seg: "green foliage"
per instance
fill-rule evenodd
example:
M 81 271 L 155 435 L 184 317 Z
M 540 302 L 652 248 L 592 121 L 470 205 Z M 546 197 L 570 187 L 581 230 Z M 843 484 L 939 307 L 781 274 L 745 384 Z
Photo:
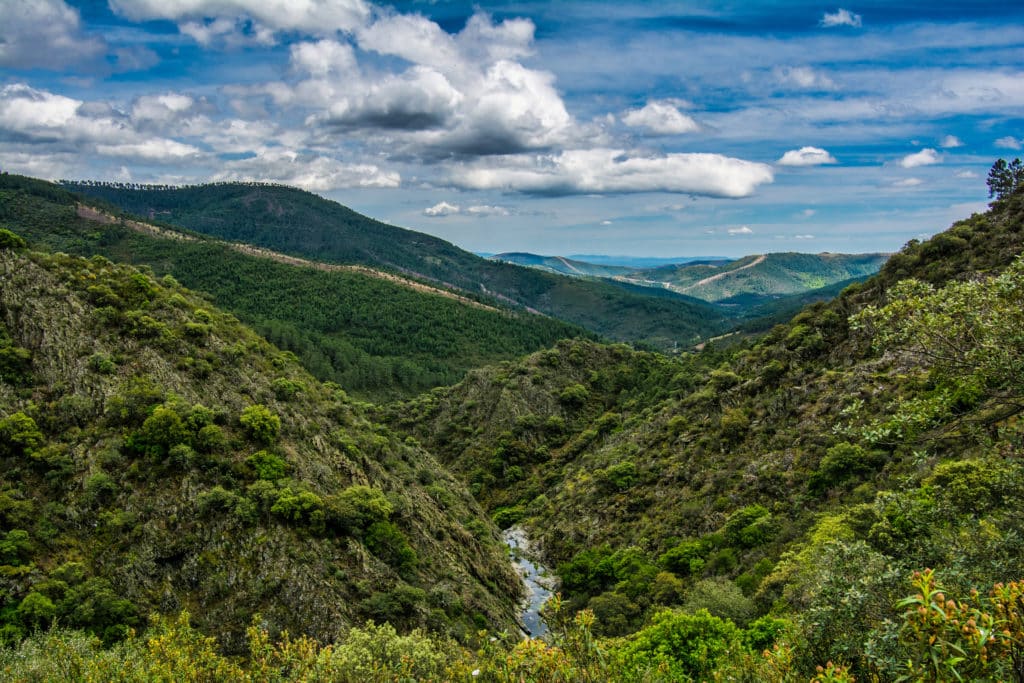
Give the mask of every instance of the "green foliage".
M 268 408 L 260 403 L 246 407 L 242 412 L 239 420 L 251 439 L 264 444 L 272 444 L 279 436 L 281 428 L 281 419 Z
M 361 534 L 374 524 L 389 520 L 395 508 L 382 491 L 363 485 L 354 485 L 327 499 L 332 522 L 342 529 Z
M 16 412 L 0 420 L 0 457 L 13 457 L 29 455 L 44 442 L 44 436 L 33 419 L 22 412 Z
M 745 548 L 755 547 L 762 544 L 768 540 L 774 532 L 772 515 L 763 505 L 755 504 L 743 508 L 730 515 L 723 528 L 726 542 L 733 546 Z
M 998 201 L 1014 193 L 1019 187 L 1024 186 L 1024 165 L 1018 157 L 1009 162 L 1000 158 L 991 167 L 987 177 L 987 184 L 989 191 L 989 197 L 995 197 Z
M 246 461 L 255 473 L 257 478 L 262 480 L 275 481 L 285 477 L 289 468 L 288 464 L 279 456 L 273 453 L 263 450 L 261 450 L 248 457 Z
M 625 640 L 614 653 L 624 668 L 639 677 L 656 675 L 663 680 L 691 681 L 706 680 L 734 649 L 740 647 L 741 631 L 732 623 L 711 615 L 705 609 L 692 614 L 667 610 L 655 614 L 650 625 Z
M 417 554 L 409 544 L 404 534 L 392 523 L 388 521 L 378 521 L 370 525 L 365 534 L 364 541 L 367 548 L 375 555 L 400 572 L 406 574 L 415 568 L 418 561 Z
M 24 238 L 13 232 L 4 228 L 0 228 L 0 249 L 13 249 L 11 250 L 23 249 L 27 247 L 27 243 Z
M 567 387 L 559 394 L 559 400 L 568 407 L 577 408 L 581 407 L 586 401 L 590 394 L 586 387 L 578 383 Z
M 163 459 L 173 446 L 185 442 L 188 437 L 188 431 L 184 421 L 172 405 L 165 404 L 155 407 L 151 415 L 145 420 L 140 428 L 129 437 L 126 444 L 131 449 L 156 459 Z

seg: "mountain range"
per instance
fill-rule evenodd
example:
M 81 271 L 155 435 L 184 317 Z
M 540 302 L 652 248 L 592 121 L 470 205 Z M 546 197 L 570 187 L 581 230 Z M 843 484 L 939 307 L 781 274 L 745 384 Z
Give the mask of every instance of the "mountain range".
M 858 283 L 839 282 L 791 316 L 806 291 L 774 302 L 772 323 L 754 321 L 730 344 L 674 356 L 598 339 L 596 333 L 528 312 L 523 287 L 500 290 L 512 302 L 502 307 L 498 283 L 550 283 L 585 323 L 584 293 L 640 309 L 651 330 L 660 325 L 652 301 L 694 313 L 693 341 L 727 332 L 725 305 L 775 292 L 735 291 L 712 306 L 661 288 L 559 276 L 462 255 L 389 226 L 333 227 L 325 216 L 342 208 L 288 188 L 240 185 L 144 190 L 95 185 L 88 195 L 34 179 L 3 175 L 0 182 L 0 629 L 0 671 L 13 678 L 51 680 L 72 660 L 99 679 L 112 660 L 150 672 L 171 664 L 288 680 L 326 670 L 339 680 L 391 679 L 504 680 L 1011 680 L 1024 633 L 1019 605 L 1024 509 L 1021 424 L 1024 368 L 1024 191 L 997 198 L 990 209 L 888 257 L 878 273 Z M 337 344 L 338 358 L 315 372 L 344 371 L 349 358 L 392 358 L 397 368 L 424 368 L 449 348 L 478 348 L 454 382 L 427 392 L 382 390 L 375 404 L 351 397 L 359 387 L 370 398 L 374 381 L 341 372 L 325 382 L 310 373 L 320 342 Z M 561 597 L 549 608 L 550 638 L 520 643 L 514 634 L 520 586 L 497 533 L 516 524 L 560 580 Z M 665 268 L 665 281 L 686 288 L 721 273 L 784 272 L 800 258 L 765 255 L 690 273 Z M 498 357 L 493 347 L 518 328 L 531 331 Z M 201 645 L 187 619 L 166 623 L 184 612 L 217 642 Z M 291 353 L 263 339 L 249 324 L 294 345 Z M 342 325 L 324 315 L 329 303 L 347 312 Z M 397 631 L 361 626 L 365 619 L 390 623 Z M 164 615 L 140 638 L 149 611 Z M 31 634 L 54 622 L 72 631 Z M 846 267 L 871 268 L 876 254 Z M 393 254 L 372 235 L 397 241 Z

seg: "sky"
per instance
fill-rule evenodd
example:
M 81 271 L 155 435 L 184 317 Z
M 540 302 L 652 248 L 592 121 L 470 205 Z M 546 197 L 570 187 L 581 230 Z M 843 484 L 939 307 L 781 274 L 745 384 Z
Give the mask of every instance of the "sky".
M 738 256 L 772 251 L 892 252 L 987 207 L 986 173 L 995 159 L 1021 157 L 1024 140 L 1024 3 L 993 1 L 738 2 L 634 0 L 413 0 L 388 4 L 353 0 L 0 0 L 0 169 L 39 177 L 181 184 L 237 180 L 279 182 L 307 189 L 383 221 L 440 236 L 472 251 L 649 256 Z

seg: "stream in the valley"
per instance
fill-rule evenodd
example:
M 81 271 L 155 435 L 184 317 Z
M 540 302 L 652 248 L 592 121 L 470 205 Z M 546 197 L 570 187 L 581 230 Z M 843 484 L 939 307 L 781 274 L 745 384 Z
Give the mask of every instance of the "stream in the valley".
M 552 595 L 556 580 L 546 567 L 531 558 L 536 557 L 524 528 L 515 526 L 503 531 L 503 538 L 510 550 L 510 557 L 513 564 L 522 577 L 527 596 L 523 603 L 523 610 L 519 617 L 526 635 L 531 638 L 545 635 L 547 628 L 540 615 L 541 608 L 546 600 Z

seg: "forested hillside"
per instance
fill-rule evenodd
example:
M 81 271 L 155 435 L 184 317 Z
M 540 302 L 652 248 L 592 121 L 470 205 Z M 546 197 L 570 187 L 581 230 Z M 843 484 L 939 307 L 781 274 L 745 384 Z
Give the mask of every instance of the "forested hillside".
M 88 259 L 26 250 L 23 239 L 4 229 L 0 234 L 0 632 L 7 645 L 54 620 L 112 643 L 145 626 L 148 613 L 191 611 L 195 625 L 234 652 L 244 647 L 244 630 L 258 613 L 262 628 L 330 640 L 344 627 L 372 618 L 404 629 L 421 626 L 463 637 L 482 625 L 511 625 L 518 584 L 493 529 L 470 496 L 420 447 L 377 424 L 336 385 L 316 382 L 296 361 L 167 276 L 160 278 L 99 256 Z
M 928 241 L 909 243 L 872 278 L 744 343 L 674 358 L 584 339 L 565 340 L 524 358 L 473 371 L 457 385 L 382 407 L 353 403 L 334 385 L 321 385 L 284 354 L 176 283 L 106 261 L 29 252 L 19 236 L 2 232 L 0 431 L 3 435 L 3 634 L 18 647 L 0 651 L 0 670 L 13 679 L 57 680 L 70 662 L 100 679 L 149 680 L 186 666 L 208 680 L 303 680 L 681 681 L 1021 680 L 1024 645 L 1024 439 L 1019 418 L 1024 406 L 1024 192 L 1019 190 Z M 541 642 L 503 633 L 517 586 L 482 508 L 499 527 L 521 524 L 559 578 L 562 595 L 546 608 L 551 634 Z M 56 616 L 60 625 L 91 631 L 118 643 L 108 651 L 73 630 L 22 638 Z M 146 635 L 120 639 L 149 609 L 164 613 Z M 337 629 L 365 616 L 396 626 Z M 318 642 L 278 636 L 280 626 L 315 636 Z M 258 609 L 266 616 L 243 639 L 240 630 Z M 191 611 L 199 632 L 177 613 Z
M 644 291 L 632 291 L 601 281 L 570 278 L 480 258 L 438 238 L 378 222 L 334 202 L 294 188 L 270 185 L 231 183 L 180 187 L 138 186 L 83 182 L 64 182 L 64 187 L 99 198 L 130 212 L 227 240 L 242 241 L 287 253 L 334 262 L 371 265 L 459 288 L 470 294 L 542 312 L 616 341 L 641 342 L 665 349 L 693 344 L 728 327 L 724 314 L 699 300 L 685 297 L 649 299 Z
M 171 274 L 186 285 L 209 295 L 213 303 L 234 313 L 279 347 L 294 352 L 309 371 L 322 381 L 334 381 L 356 395 L 380 400 L 410 395 L 459 380 L 468 369 L 531 352 L 567 337 L 588 336 L 584 330 L 551 318 L 508 309 L 467 305 L 444 297 L 427 294 L 358 272 L 328 271 L 276 262 L 264 256 L 242 253 L 219 241 L 164 230 L 161 237 L 131 229 L 123 222 L 98 223 L 79 214 L 106 219 L 100 212 L 79 212 L 76 198 L 58 186 L 21 176 L 5 175 L 0 176 L 0 224 L 16 231 L 36 245 L 79 255 L 101 254 L 118 261 L 150 266 L 157 275 Z
M 834 302 L 814 305 L 752 344 L 727 354 L 708 352 L 679 361 L 583 342 L 568 342 L 519 362 L 472 373 L 462 384 L 401 406 L 392 413 L 392 423 L 420 439 L 462 477 L 500 525 L 522 523 L 541 544 L 547 561 L 556 566 L 570 609 L 591 608 L 599 633 L 622 636 L 643 628 L 657 609 L 670 607 L 692 613 L 703 607 L 742 626 L 765 614 L 792 620 L 795 666 L 809 676 L 828 660 L 845 663 L 860 679 L 894 679 L 918 655 L 895 602 L 912 592 L 910 574 L 928 568 L 957 600 L 1021 577 L 1024 529 L 1024 470 L 1020 466 L 1024 309 L 1024 196 L 1019 192 L 926 242 L 910 244 L 867 283 L 848 287 Z M 975 658 L 970 665 L 944 662 L 943 680 L 955 670 L 1001 677 L 1013 668 L 987 669 Z M 947 652 L 968 646 L 956 640 Z M 896 284 L 915 277 L 920 284 Z
M 741 296 L 753 296 L 768 297 L 800 294 L 848 280 L 867 277 L 876 273 L 886 261 L 888 254 L 808 254 L 787 252 L 747 256 L 733 261 L 725 262 L 675 265 L 635 271 L 617 276 L 627 281 L 665 287 L 674 291 L 707 301 L 720 303 Z

